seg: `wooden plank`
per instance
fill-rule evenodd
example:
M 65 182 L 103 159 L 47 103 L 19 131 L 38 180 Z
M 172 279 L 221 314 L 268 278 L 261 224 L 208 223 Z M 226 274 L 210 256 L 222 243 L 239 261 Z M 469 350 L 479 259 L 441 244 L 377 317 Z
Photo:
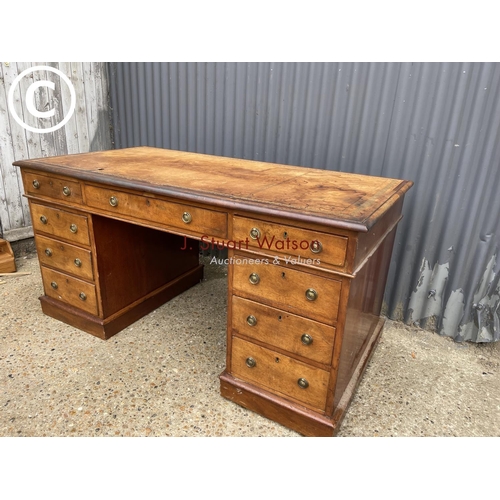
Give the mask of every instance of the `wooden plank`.
M 95 103 L 92 104 L 96 107 L 97 125 L 96 136 L 95 140 L 96 146 L 94 150 L 105 150 L 111 148 L 109 126 L 109 121 L 107 115 L 108 111 L 107 100 L 107 92 L 104 92 L 105 87 L 107 90 L 106 67 L 106 63 L 92 63 L 92 68 L 94 76 L 95 92 Z
M 95 151 L 100 150 L 97 136 L 98 122 L 98 115 L 96 109 L 95 74 L 93 70 L 92 63 L 88 62 L 82 62 L 85 100 L 86 104 L 85 111 L 86 111 L 90 143 L 89 148 L 90 151 Z
M 82 151 L 79 148 L 78 138 L 77 109 L 75 106 L 75 110 L 72 116 L 66 124 L 62 127 L 62 131 L 64 132 L 66 140 L 66 149 L 68 154 L 74 154 Z M 61 103 L 64 116 L 70 111 L 71 105 L 71 94 L 66 84 L 63 83 L 61 95 Z M 78 75 L 72 73 L 72 65 L 68 62 L 59 62 L 59 68 L 70 80 L 74 88 Z
M 7 204 L 7 193 L 5 185 L 4 164 L 2 149 L 2 144 L 0 139 L 0 236 L 7 231 L 10 230 L 9 214 Z M 4 83 L 3 69 L 4 65 L 0 63 L 0 137 L 6 137 L 8 118 L 8 111 L 5 105 L 6 101 L 6 95 Z
M 0 168 L 2 172 L 3 193 L 0 193 L 2 200 L 0 204 L 3 206 L 2 215 L 2 225 L 3 231 L 6 231 L 22 227 L 24 223 L 24 218 L 21 193 L 22 189 L 18 175 L 18 170 L 11 164 L 16 160 L 12 133 L 17 139 L 20 126 L 15 122 L 10 113 L 7 106 L 7 96 L 8 90 L 18 70 L 9 63 L 8 67 L 5 62 L 3 65 L 3 84 L 0 89 Z M 19 93 L 16 93 L 15 102 L 15 108 L 18 109 L 18 103 Z
M 82 153 L 90 151 L 90 146 L 89 133 L 86 110 L 85 87 L 83 77 L 83 68 L 82 63 L 70 63 L 72 76 L 71 80 L 74 84 L 76 95 L 76 100 L 75 117 L 77 132 L 78 151 Z
M 63 94 L 69 94 L 69 90 L 67 85 L 61 78 L 60 76 L 50 71 L 47 71 L 47 80 L 53 83 L 55 87 L 54 90 L 47 90 L 49 98 L 49 108 L 53 109 L 55 113 L 50 120 L 51 126 L 56 126 L 64 119 L 63 98 Z M 65 125 L 60 128 L 49 133 L 54 137 L 55 154 L 68 154 L 68 149 L 66 139 Z M 48 62 L 47 66 L 59 69 L 58 63 Z
M 41 151 L 43 157 L 51 157 L 56 149 L 53 135 L 50 133 L 39 134 L 40 137 Z M 49 105 L 50 96 L 48 93 L 46 88 L 42 86 L 34 95 L 35 99 L 36 107 L 39 110 L 46 110 Z M 33 73 L 33 82 L 48 80 L 46 71 L 37 71 Z M 44 118 L 37 118 L 37 128 L 48 128 L 50 125 L 50 119 Z M 40 65 L 46 65 L 46 62 L 34 62 L 33 64 L 37 66 Z

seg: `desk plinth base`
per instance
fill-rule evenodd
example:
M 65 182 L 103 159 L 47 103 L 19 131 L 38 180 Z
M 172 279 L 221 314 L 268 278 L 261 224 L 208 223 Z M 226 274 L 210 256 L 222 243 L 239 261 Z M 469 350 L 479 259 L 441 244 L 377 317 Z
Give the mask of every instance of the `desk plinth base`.
M 331 417 L 315 412 L 234 377 L 225 371 L 220 375 L 221 395 L 227 399 L 306 436 L 323 437 L 335 436 L 346 413 L 368 363 L 375 349 L 386 321 L 381 317 L 373 331 L 366 341 L 358 362 L 338 404 Z
M 168 301 L 187 290 L 202 280 L 203 276 L 203 265 L 199 265 L 163 286 L 112 315 L 103 319 L 85 312 L 65 303 L 46 296 L 40 296 L 42 309 L 45 314 L 63 322 L 100 338 L 106 340 Z

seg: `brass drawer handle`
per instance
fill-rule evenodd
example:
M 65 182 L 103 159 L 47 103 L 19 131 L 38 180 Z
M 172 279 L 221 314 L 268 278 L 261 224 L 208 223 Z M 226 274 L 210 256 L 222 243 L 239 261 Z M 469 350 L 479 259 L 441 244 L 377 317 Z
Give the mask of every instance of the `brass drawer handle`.
M 74 261 L 75 266 L 77 267 L 81 267 L 82 265 L 82 263 L 80 259 L 76 258 Z
M 53 256 L 52 255 L 52 250 L 49 248 L 48 247 L 45 251 L 45 254 L 49 257 Z
M 113 207 L 119 206 L 118 205 L 118 201 L 117 197 L 113 196 L 111 196 L 109 200 L 109 204 Z
M 51 281 L 51 286 L 54 290 L 58 289 L 58 285 L 54 280 L 52 283 Z
M 305 389 L 306 389 L 310 386 L 309 385 L 308 381 L 304 378 L 299 378 L 297 382 L 300 388 Z
M 258 274 L 256 273 L 251 273 L 249 277 L 249 280 L 251 284 L 256 285 L 260 282 L 260 278 Z
M 47 219 L 43 214 L 41 217 L 40 215 L 40 220 L 42 224 L 47 224 L 48 220 Z
M 246 320 L 249 326 L 255 326 L 257 324 L 257 320 L 255 316 L 251 315 L 249 315 Z
M 40 187 L 40 183 L 37 179 L 33 180 L 32 184 L 34 188 L 35 189 L 39 189 Z
M 303 334 L 301 337 L 301 342 L 305 345 L 311 345 L 313 342 L 313 338 L 308 334 Z
M 251 238 L 255 240 L 259 239 L 261 234 L 259 229 L 254 227 L 254 228 L 251 229 L 249 233 Z
M 182 217 L 182 221 L 187 224 L 189 224 L 192 220 L 192 215 L 188 212 L 183 212 Z
M 79 297 L 82 301 L 85 301 L 87 298 L 85 293 L 84 292 L 80 292 Z
M 306 290 L 305 295 L 308 301 L 314 301 L 317 299 L 318 295 L 317 291 L 311 288 L 310 288 Z
M 77 231 L 78 229 L 76 224 L 71 224 L 69 230 L 73 233 L 77 233 Z
M 256 366 L 256 362 L 254 358 L 250 357 L 249 356 L 246 360 L 246 365 L 250 368 L 254 368 Z
M 71 189 L 69 187 L 65 186 L 64 186 L 62 191 L 64 196 L 70 196 L 71 194 Z
M 322 251 L 323 247 L 321 242 L 317 240 L 315 240 L 311 242 L 310 249 L 312 253 L 318 254 Z

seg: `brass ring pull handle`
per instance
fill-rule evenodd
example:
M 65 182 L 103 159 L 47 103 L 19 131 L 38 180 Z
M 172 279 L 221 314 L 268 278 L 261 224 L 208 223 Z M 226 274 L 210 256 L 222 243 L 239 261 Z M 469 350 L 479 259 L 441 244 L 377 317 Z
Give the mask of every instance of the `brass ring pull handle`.
M 37 179 L 33 180 L 32 184 L 34 188 L 35 189 L 39 189 L 40 187 L 40 183 Z
M 47 224 L 48 220 L 43 214 L 41 217 L 40 215 L 40 220 L 42 224 Z
M 254 358 L 250 357 L 249 356 L 246 360 L 246 363 L 247 367 L 252 368 L 254 368 L 256 366 L 256 362 Z
M 77 233 L 78 229 L 77 225 L 75 224 L 71 224 L 69 228 L 72 233 Z
M 310 249 L 312 253 L 319 254 L 322 250 L 323 248 L 321 242 L 317 240 L 315 240 L 311 242 Z
M 79 297 L 82 301 L 85 301 L 87 298 L 85 293 L 84 292 L 80 292 Z
M 54 281 L 52 283 L 51 281 L 51 286 L 55 291 L 58 287 L 58 284 Z
M 249 280 L 251 284 L 256 285 L 260 282 L 260 278 L 258 274 L 256 273 L 251 273 L 249 276 Z
M 74 261 L 75 266 L 77 267 L 81 267 L 82 265 L 82 263 L 80 259 L 76 258 Z
M 52 250 L 49 248 L 48 247 L 45 251 L 45 254 L 49 257 L 53 256 L 52 255 Z
M 304 378 L 299 378 L 297 382 L 300 388 L 305 389 L 306 389 L 310 386 L 309 385 L 308 381 Z
M 257 320 L 255 316 L 251 315 L 249 315 L 246 320 L 248 325 L 253 327 L 254 326 L 257 324 Z
M 192 215 L 188 212 L 183 212 L 182 217 L 182 221 L 187 224 L 189 224 L 192 220 Z
M 261 234 L 259 229 L 254 227 L 254 228 L 251 229 L 249 233 L 250 237 L 255 240 L 259 239 Z
M 301 337 L 301 342 L 305 345 L 311 345 L 313 342 L 313 337 L 308 334 L 303 334 Z
M 109 200 L 109 204 L 113 207 L 116 207 L 118 205 L 118 201 L 117 197 L 113 196 L 111 196 Z
M 314 301 L 317 299 L 318 295 L 317 291 L 311 288 L 310 288 L 306 290 L 305 295 L 308 301 Z
M 71 194 L 71 189 L 69 187 L 65 186 L 64 186 L 62 191 L 64 196 L 70 196 Z

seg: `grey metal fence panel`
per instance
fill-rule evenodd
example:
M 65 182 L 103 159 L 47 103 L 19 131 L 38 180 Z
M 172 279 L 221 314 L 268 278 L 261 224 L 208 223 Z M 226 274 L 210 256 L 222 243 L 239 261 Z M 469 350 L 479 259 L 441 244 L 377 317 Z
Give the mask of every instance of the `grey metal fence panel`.
M 500 340 L 499 185 L 500 179 L 500 63 L 111 63 L 109 67 L 116 147 L 146 145 L 334 170 L 409 179 L 416 183 L 405 199 L 404 218 L 398 230 L 385 298 L 387 312 L 390 317 L 430 327 L 457 340 L 487 341 Z

